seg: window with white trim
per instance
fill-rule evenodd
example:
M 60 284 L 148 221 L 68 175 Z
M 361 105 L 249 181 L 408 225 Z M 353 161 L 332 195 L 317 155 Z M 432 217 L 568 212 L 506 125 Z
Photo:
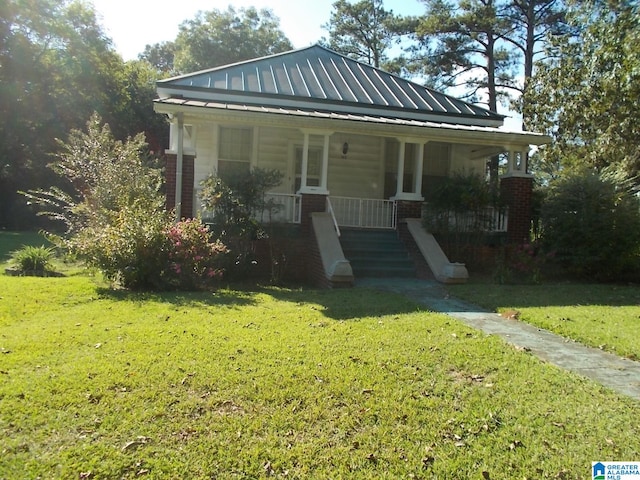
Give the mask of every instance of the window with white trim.
M 218 165 L 218 176 L 221 178 L 232 178 L 240 175 L 249 173 L 252 153 L 252 129 L 243 127 L 220 127 L 219 132 Z

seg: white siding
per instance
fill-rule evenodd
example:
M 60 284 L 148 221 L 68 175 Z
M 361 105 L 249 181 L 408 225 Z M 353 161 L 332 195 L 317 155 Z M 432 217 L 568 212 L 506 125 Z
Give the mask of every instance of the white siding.
M 381 180 L 383 173 L 383 153 L 384 145 L 381 139 L 377 137 L 358 135 L 349 135 L 337 133 L 331 136 L 329 161 L 328 182 L 328 188 L 332 195 L 365 198 L 383 198 L 384 185 Z M 349 145 L 347 154 L 343 156 L 342 151 L 345 141 Z

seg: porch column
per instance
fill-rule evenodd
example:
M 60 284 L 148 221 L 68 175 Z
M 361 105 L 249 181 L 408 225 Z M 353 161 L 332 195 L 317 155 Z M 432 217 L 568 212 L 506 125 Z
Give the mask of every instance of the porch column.
M 418 148 L 416 154 L 414 170 L 414 193 L 421 196 L 422 189 L 423 175 L 424 148 L 424 143 L 417 143 Z
M 327 190 L 328 167 L 329 155 L 329 140 L 330 134 L 325 133 L 324 138 L 323 148 L 322 167 L 321 172 L 320 187 L 325 190 Z
M 532 202 L 533 176 L 527 173 L 527 150 L 521 146 L 507 148 L 509 157 L 507 173 L 500 178 L 500 186 L 501 194 L 509 209 L 508 214 L 507 239 L 509 243 L 523 244 L 530 241 L 530 235 L 532 215 Z
M 175 219 L 176 223 L 181 220 L 182 200 L 182 182 L 183 172 L 184 140 L 184 118 L 182 113 L 177 113 L 177 126 L 178 130 L 177 149 L 176 172 L 175 208 Z
M 305 130 L 304 135 L 301 171 L 301 182 L 300 191 L 304 190 L 307 186 L 308 164 L 309 135 Z
M 401 197 L 403 193 L 404 185 L 404 171 L 405 151 L 405 147 L 406 143 L 402 138 L 399 144 L 398 163 L 397 182 L 396 193 L 396 197 Z

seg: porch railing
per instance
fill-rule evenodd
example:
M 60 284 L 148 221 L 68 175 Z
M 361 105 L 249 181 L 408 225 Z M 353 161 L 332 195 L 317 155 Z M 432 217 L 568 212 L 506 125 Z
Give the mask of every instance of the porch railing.
M 301 196 L 294 194 L 269 193 L 265 195 L 265 201 L 275 208 L 268 208 L 261 212 L 256 212 L 256 219 L 265 223 L 271 222 L 284 223 L 300 223 L 301 215 Z
M 396 204 L 394 201 L 378 199 L 366 199 L 349 197 L 331 196 L 331 203 L 336 220 L 338 225 L 345 227 L 352 227 L 375 228 L 395 229 L 396 225 Z
M 265 201 L 269 202 L 275 207 L 271 209 L 266 209 L 260 212 L 254 212 L 254 216 L 258 221 L 263 222 L 292 223 L 300 223 L 301 215 L 301 195 L 291 194 L 269 193 L 265 195 Z M 200 205 L 199 199 L 196 201 L 202 218 L 209 220 L 213 219 L 213 212 L 203 209 Z M 198 198 L 199 189 L 195 192 L 196 200 Z
M 333 225 L 338 237 L 342 236 L 340 230 L 331 201 L 329 196 L 327 196 L 326 201 L 326 209 L 328 213 L 329 213 L 332 220 Z
M 440 212 L 435 218 L 431 217 L 434 224 L 434 228 L 439 228 L 447 231 L 466 232 L 482 231 L 487 232 L 502 233 L 507 232 L 508 226 L 508 208 L 500 208 L 488 207 L 480 211 L 472 212 Z M 424 215 L 430 215 L 425 211 Z

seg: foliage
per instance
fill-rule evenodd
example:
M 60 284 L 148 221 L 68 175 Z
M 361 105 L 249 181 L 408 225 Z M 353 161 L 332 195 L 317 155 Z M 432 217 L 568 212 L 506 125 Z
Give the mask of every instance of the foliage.
M 43 273 L 51 269 L 51 261 L 54 255 L 54 248 L 42 246 L 24 246 L 12 254 L 12 262 L 23 272 L 34 272 Z
M 640 451 L 638 433 L 630 429 L 640 414 L 638 404 L 576 375 L 572 375 L 462 325 L 450 317 L 429 312 L 399 295 L 360 289 L 323 291 L 268 288 L 252 292 L 231 291 L 149 294 L 98 289 L 86 276 L 61 279 L 28 279 L 0 276 L 2 352 L 0 469 L 7 478 L 263 478 L 267 477 L 379 479 L 404 478 L 482 478 L 479 469 L 492 478 L 559 478 L 585 478 L 585 458 L 630 458 Z M 601 318 L 612 318 L 610 307 L 601 310 Z
M 75 129 L 70 134 L 67 143 L 61 143 L 61 151 L 51 167 L 69 182 L 75 191 L 74 196 L 58 188 L 30 192 L 26 195 L 34 202 L 47 207 L 42 214 L 64 222 L 67 230 L 65 236 L 58 238 L 58 243 L 81 257 L 90 266 L 100 269 L 109 280 L 120 282 L 125 288 L 136 289 L 196 288 L 209 283 L 219 276 L 214 264 L 224 248 L 216 243 L 211 243 L 201 224 L 195 221 L 173 226 L 170 213 L 165 211 L 164 197 L 160 191 L 161 181 L 160 171 L 152 166 L 144 154 L 146 145 L 141 134 L 124 142 L 115 140 L 107 124 L 102 125 L 101 118 L 96 114 L 87 122 L 87 133 Z M 193 253 L 199 258 L 186 260 L 188 253 Z
M 554 179 L 563 171 L 587 166 L 600 172 L 607 168 L 614 168 L 636 182 L 640 171 L 640 148 L 637 140 L 640 134 L 640 61 L 636 47 L 640 41 L 640 8 L 637 3 L 621 0 L 607 2 L 593 1 L 573 2 L 569 20 L 578 37 L 555 36 L 547 60 L 539 68 L 528 94 L 533 127 L 554 137 L 554 142 L 542 149 L 533 166 L 538 174 L 546 180 Z
M 237 175 L 224 179 L 212 174 L 201 183 L 202 188 L 200 194 L 201 201 L 205 210 L 211 211 L 213 215 L 211 221 L 214 233 L 222 238 L 233 237 L 242 237 L 250 239 L 258 238 L 264 233 L 260 223 L 271 219 L 267 217 L 278 207 L 272 201 L 266 198 L 266 193 L 281 184 L 283 174 L 278 170 L 255 168 L 249 173 Z
M 442 179 L 438 186 L 432 189 L 428 194 L 423 215 L 423 222 L 426 230 L 437 235 L 451 255 L 461 260 L 467 247 L 480 244 L 484 235 L 493 228 L 493 217 L 490 212 L 491 208 L 500 208 L 499 200 L 485 180 L 478 175 L 459 173 L 451 177 Z
M 55 138 L 63 138 L 72 128 L 81 128 L 94 110 L 113 126 L 115 137 L 122 139 L 135 132 L 146 132 L 155 149 L 165 145 L 166 123 L 162 117 L 153 112 L 152 101 L 155 91 L 155 71 L 148 72 L 136 62 L 125 63 L 115 51 L 111 41 L 99 25 L 93 8 L 89 3 L 67 0 L 40 0 L 36 1 L 6 0 L 0 4 L 0 128 L 0 227 L 34 228 L 33 212 L 25 207 L 17 191 L 55 185 L 57 179 L 46 166 L 58 148 Z
M 539 241 L 520 245 L 508 245 L 501 247 L 494 274 L 494 280 L 500 284 L 520 283 L 529 284 L 539 284 L 542 280 L 546 265 L 555 257 L 555 252 L 544 253 Z
M 211 234 L 199 219 L 188 219 L 171 226 L 166 233 L 169 241 L 168 259 L 169 263 L 169 272 L 166 272 L 169 281 L 179 288 L 190 290 L 212 285 L 222 277 L 221 258 L 227 252 L 225 246 L 219 241 L 211 242 Z
M 214 237 L 221 239 L 230 249 L 232 265 L 228 265 L 227 272 L 239 279 L 248 276 L 255 259 L 253 248 L 253 240 L 265 238 L 272 242 L 265 227 L 271 224 L 273 215 L 280 207 L 265 195 L 280 184 L 284 175 L 278 170 L 254 168 L 250 173 L 237 175 L 224 179 L 212 174 L 201 183 L 200 197 L 203 208 L 211 212 L 212 217 L 206 221 L 210 224 Z M 272 275 L 281 267 L 282 259 L 273 258 L 271 266 Z
M 180 26 L 179 31 L 174 43 L 175 48 L 173 70 L 183 73 L 200 70 L 282 52 L 293 49 L 291 44 L 279 27 L 279 20 L 270 9 L 258 10 L 254 7 L 236 9 L 230 5 L 226 11 L 216 9 L 198 13 L 194 19 L 184 21 Z
M 354 59 L 388 71 L 392 71 L 397 69 L 389 60 L 386 52 L 395 42 L 399 42 L 403 35 L 409 33 L 412 26 L 410 19 L 404 19 L 393 14 L 392 10 L 384 10 L 383 0 L 361 0 L 355 3 L 350 3 L 345 0 L 338 0 L 333 3 L 333 9 L 328 23 L 322 27 L 329 32 L 329 39 L 322 42 L 329 48 Z
M 543 244 L 547 250 L 557 252 L 557 260 L 574 274 L 599 280 L 612 280 L 628 271 L 637 268 L 640 251 L 640 207 L 638 198 L 629 188 L 627 183 L 623 183 L 610 176 L 584 171 L 567 174 L 551 183 L 544 201 L 541 214 Z

